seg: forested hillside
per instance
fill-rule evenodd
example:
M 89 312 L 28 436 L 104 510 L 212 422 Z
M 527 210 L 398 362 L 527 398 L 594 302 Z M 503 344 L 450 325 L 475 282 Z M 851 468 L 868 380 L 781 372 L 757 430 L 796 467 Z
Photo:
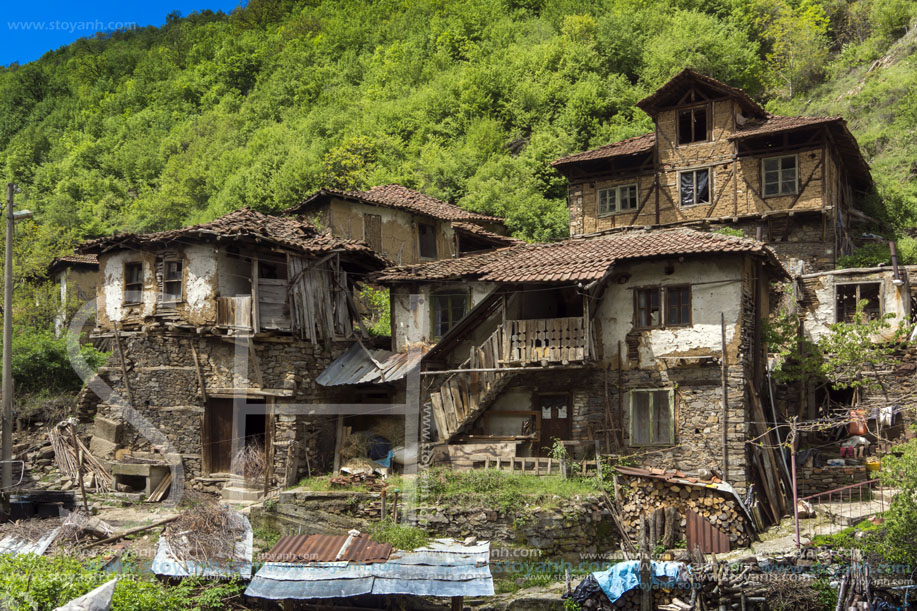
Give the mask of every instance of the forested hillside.
M 231 15 L 207 13 L 170 17 L 167 25 L 79 41 L 29 64 L 0 71 L 0 159 L 5 177 L 18 183 L 38 225 L 21 229 L 34 266 L 82 238 L 123 230 L 156 230 L 208 219 L 242 206 L 279 211 L 321 186 L 350 188 L 400 182 L 476 211 L 505 215 L 515 235 L 540 240 L 561 237 L 567 231 L 564 181 L 548 167 L 553 158 L 648 131 L 652 123 L 633 104 L 686 65 L 743 88 L 781 113 L 843 113 L 863 144 L 897 230 L 913 225 L 917 216 L 917 68 L 908 29 L 917 11 L 908 0 L 414 0 L 277 2 L 255 0 Z

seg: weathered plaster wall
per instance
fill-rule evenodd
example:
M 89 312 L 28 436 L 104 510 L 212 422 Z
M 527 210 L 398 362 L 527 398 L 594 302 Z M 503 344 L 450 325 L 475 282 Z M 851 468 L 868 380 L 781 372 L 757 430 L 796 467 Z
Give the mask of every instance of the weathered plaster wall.
M 183 250 L 184 270 L 184 314 L 188 319 L 197 323 L 212 323 L 216 321 L 217 251 L 212 246 L 202 245 L 188 245 Z
M 721 257 L 701 260 L 690 260 L 680 263 L 674 260 L 638 263 L 621 267 L 619 273 L 631 275 L 625 283 L 610 282 L 595 316 L 596 333 L 600 343 L 599 350 L 604 362 L 615 362 L 618 342 L 622 342 L 622 351 L 627 352 L 626 340 L 634 325 L 634 290 L 645 287 L 691 284 L 692 325 L 687 327 L 659 328 L 635 331 L 639 336 L 639 368 L 654 368 L 660 365 L 659 357 L 677 355 L 720 355 L 721 337 L 720 313 L 725 313 L 726 329 L 726 340 L 730 357 L 734 360 L 737 355 L 736 338 L 741 316 L 742 300 L 743 263 L 740 257 Z M 666 265 L 672 265 L 675 270 L 669 274 L 665 273 Z
M 439 283 L 413 287 L 402 285 L 392 287 L 390 293 L 390 303 L 393 326 L 393 350 L 398 351 L 404 350 L 410 345 L 420 343 L 434 343 L 432 336 L 432 304 L 431 295 L 438 291 L 468 291 L 470 297 L 469 310 L 475 306 L 494 289 L 491 283 L 469 282 L 465 283 Z M 411 312 L 411 295 L 416 296 L 416 310 Z
M 396 264 L 412 264 L 428 260 L 420 258 L 418 223 L 434 225 L 436 235 L 437 259 L 451 258 L 454 254 L 454 232 L 450 223 L 422 215 L 384 206 L 376 206 L 355 202 L 332 199 L 331 203 L 321 211 L 321 221 L 334 235 L 350 239 L 367 240 L 364 230 L 364 215 L 371 214 L 380 216 L 382 223 L 382 254 Z
M 800 310 L 804 330 L 808 339 L 815 340 L 829 333 L 829 327 L 836 322 L 836 289 L 838 285 L 855 283 L 880 282 L 880 301 L 883 315 L 894 314 L 888 321 L 892 327 L 880 335 L 887 339 L 893 335 L 899 322 L 908 320 L 910 316 L 911 295 L 907 272 L 901 271 L 901 285 L 895 285 L 892 269 L 867 272 L 827 273 L 801 279 L 800 295 L 802 306 Z
M 143 318 L 153 314 L 158 296 L 155 274 L 155 257 L 151 253 L 132 251 L 120 251 L 100 256 L 100 277 L 105 280 L 98 286 L 98 326 L 102 328 L 111 328 L 111 322 L 121 322 L 130 317 Z M 134 305 L 124 304 L 124 265 L 131 262 L 139 262 L 143 264 L 143 273 L 144 287 L 141 304 Z

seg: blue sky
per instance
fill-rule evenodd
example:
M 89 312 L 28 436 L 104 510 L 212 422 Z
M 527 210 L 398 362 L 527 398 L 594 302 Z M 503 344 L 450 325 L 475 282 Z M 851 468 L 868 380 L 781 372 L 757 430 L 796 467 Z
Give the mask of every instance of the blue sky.
M 81 2 L 77 0 L 40 2 L 27 1 L 7 2 L 0 13 L 0 65 L 6 66 L 13 62 L 23 64 L 37 59 L 48 51 L 64 46 L 80 38 L 93 36 L 96 31 L 114 29 L 135 23 L 138 27 L 150 25 L 159 26 L 164 24 L 167 14 L 177 10 L 183 15 L 206 9 L 228 13 L 240 4 L 240 0 L 141 0 Z

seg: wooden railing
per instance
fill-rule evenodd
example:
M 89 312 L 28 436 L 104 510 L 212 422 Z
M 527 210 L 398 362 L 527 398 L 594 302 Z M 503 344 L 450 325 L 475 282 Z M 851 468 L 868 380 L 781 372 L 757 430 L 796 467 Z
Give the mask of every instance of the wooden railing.
M 241 329 L 252 329 L 252 296 L 236 296 L 234 297 L 218 297 L 217 302 L 217 325 L 227 327 Z
M 587 335 L 583 316 L 563 318 L 520 320 L 507 320 L 503 337 L 503 353 L 500 363 L 507 364 L 550 363 L 566 363 L 586 360 L 589 356 Z

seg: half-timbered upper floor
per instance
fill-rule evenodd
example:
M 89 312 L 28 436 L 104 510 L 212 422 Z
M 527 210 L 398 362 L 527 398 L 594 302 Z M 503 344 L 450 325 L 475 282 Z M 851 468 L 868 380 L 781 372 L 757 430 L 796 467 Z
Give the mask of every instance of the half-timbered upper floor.
M 682 224 L 738 227 L 750 237 L 761 236 L 786 260 L 801 259 L 809 270 L 833 267 L 837 256 L 853 249 L 851 225 L 866 217 L 856 209 L 860 197 L 874 189 L 869 169 L 842 117 L 788 117 L 769 114 L 743 91 L 687 69 L 637 104 L 654 119 L 655 129 L 650 133 L 556 160 L 552 165 L 569 180 L 570 235 L 586 234 L 632 226 L 659 226 Z

